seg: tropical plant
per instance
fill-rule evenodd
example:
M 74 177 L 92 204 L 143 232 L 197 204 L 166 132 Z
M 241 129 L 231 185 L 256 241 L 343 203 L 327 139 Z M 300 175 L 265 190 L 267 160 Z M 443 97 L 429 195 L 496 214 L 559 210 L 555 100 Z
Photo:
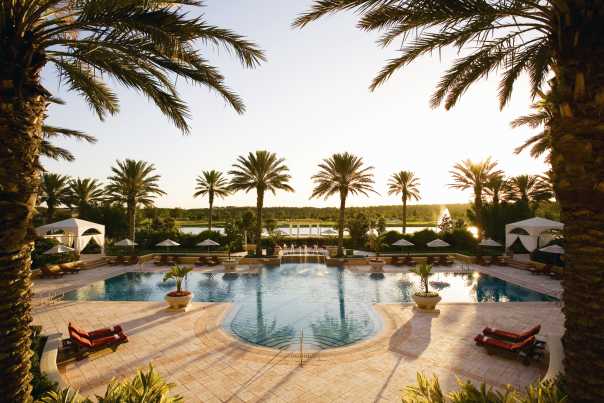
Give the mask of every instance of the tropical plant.
M 570 401 L 604 401 L 604 388 L 599 380 L 604 379 L 604 360 L 593 360 L 602 353 L 595 340 L 604 340 L 604 287 L 593 290 L 593 284 L 600 284 L 604 274 L 604 245 L 601 241 L 601 230 L 604 226 L 604 159 L 599 157 L 604 154 L 604 79 L 604 10 L 601 1 L 547 0 L 457 0 L 453 1 L 419 0 L 316 0 L 309 11 L 298 18 L 293 25 L 300 27 L 330 13 L 357 11 L 360 19 L 359 28 L 369 31 L 385 31 L 378 41 L 384 47 L 398 40 L 400 55 L 389 61 L 371 84 L 372 89 L 385 82 L 392 74 L 415 60 L 433 52 L 444 54 L 444 48 L 457 47 L 455 62 L 443 75 L 432 98 L 433 107 L 443 103 L 446 109 L 452 108 L 473 83 L 500 71 L 499 101 L 502 108 L 509 101 L 515 84 L 522 73 L 528 73 L 530 94 L 534 96 L 547 92 L 555 114 L 549 122 L 551 141 L 551 162 L 554 175 L 554 188 L 565 224 L 566 266 L 563 287 L 565 322 L 565 367 Z M 584 291 L 589 289 L 591 297 L 586 300 Z
M 176 295 L 183 295 L 182 287 L 182 283 L 186 278 L 186 277 L 192 270 L 192 268 L 178 265 L 173 265 L 170 269 L 164 276 L 162 281 L 165 282 L 169 280 L 174 279 L 176 283 Z M 189 292 L 184 292 L 187 294 Z
M 241 98 L 227 87 L 221 74 L 198 49 L 198 43 L 207 43 L 225 47 L 247 67 L 255 67 L 265 58 L 258 47 L 243 37 L 228 30 L 208 24 L 201 16 L 194 15 L 202 4 L 199 0 L 122 0 L 12 0 L 0 2 L 0 167 L 0 210 L 2 214 L 0 229 L 0 270 L 3 274 L 0 289 L 11 291 L 0 292 L 0 316 L 2 320 L 2 346 L 8 355 L 0 361 L 0 396 L 10 401 L 26 401 L 30 399 L 29 361 L 27 347 L 30 320 L 29 263 L 31 225 L 40 184 L 40 154 L 45 137 L 42 128 L 49 103 L 56 100 L 42 82 L 43 70 L 47 66 L 58 74 L 62 87 L 78 93 L 101 119 L 119 112 L 118 97 L 105 80 L 133 89 L 149 98 L 182 132 L 188 132 L 188 109 L 173 85 L 178 78 L 213 89 L 238 112 L 245 111 Z
M 433 275 L 432 270 L 432 265 L 426 264 L 427 263 L 422 263 L 417 266 L 413 268 L 409 269 L 409 271 L 419 276 L 420 278 L 421 287 L 423 288 L 423 292 L 417 293 L 425 296 L 429 296 L 437 294 L 429 292 L 429 282 L 428 284 L 429 277 Z
M 420 200 L 419 184 L 419 177 L 418 179 L 412 171 L 401 171 L 392 175 L 388 184 L 388 194 L 400 194 L 403 205 L 403 223 L 402 230 L 403 234 L 406 233 L 407 211 L 407 201 L 412 200 Z
M 373 188 L 374 181 L 372 171 L 373 167 L 363 167 L 364 163 L 362 158 L 345 152 L 346 153 L 336 153 L 319 164 L 320 171 L 311 177 L 315 185 L 312 193 L 311 198 L 322 197 L 325 199 L 338 193 L 340 201 L 338 224 L 338 248 L 337 252 L 338 256 L 343 256 L 343 236 L 344 230 L 346 202 L 348 195 L 355 195 L 360 194 L 368 196 L 368 192 L 378 193 Z
M 492 204 L 496 206 L 502 201 L 503 196 L 505 196 L 509 189 L 509 185 L 506 179 L 501 175 L 494 175 L 489 178 L 484 185 L 484 189 L 487 195 L 491 197 Z
M 509 179 L 509 183 L 508 198 L 512 200 L 522 201 L 528 205 L 532 206 L 541 201 L 547 201 L 553 197 L 550 186 L 538 175 L 519 175 Z
M 52 222 L 56 208 L 61 205 L 68 204 L 70 200 L 69 195 L 69 177 L 53 173 L 44 173 L 42 177 L 41 190 L 40 188 L 41 193 L 39 199 L 40 203 L 45 203 L 47 208 L 46 213 L 46 222 Z
M 368 240 L 368 233 L 371 227 L 371 223 L 369 218 L 364 212 L 360 212 L 351 214 L 345 221 L 345 229 L 347 229 L 349 233 L 351 241 L 351 247 L 360 249 L 365 248 Z
M 276 154 L 263 150 L 259 150 L 254 153 L 250 152 L 246 157 L 240 155 L 229 174 L 233 176 L 230 183 L 230 190 L 235 191 L 246 191 L 255 190 L 257 195 L 256 212 L 256 226 L 255 230 L 256 240 L 256 255 L 261 257 L 262 253 L 261 237 L 262 229 L 262 211 L 264 203 L 265 192 L 269 191 L 275 194 L 277 190 L 283 190 L 293 192 L 293 188 L 289 184 L 291 177 L 288 173 L 289 169 L 284 163 L 284 158 L 277 158 Z
M 119 204 L 126 205 L 128 221 L 128 238 L 135 241 L 135 224 L 136 210 L 139 205 L 147 207 L 152 206 L 155 197 L 166 194 L 159 187 L 158 182 L 161 176 L 154 174 L 155 169 L 154 165 L 143 161 L 138 161 L 127 159 L 123 161 L 116 160 L 117 165 L 111 168 L 113 175 L 108 178 L 109 182 L 106 187 L 106 191 L 108 199 Z
M 542 131 L 531 137 L 520 146 L 513 151 L 518 154 L 530 147 L 530 154 L 532 158 L 537 158 L 544 154 L 546 162 L 550 162 L 551 142 L 551 130 L 550 125 L 555 115 L 555 107 L 548 98 L 548 94 L 530 106 L 535 112 L 517 118 L 511 122 L 511 127 L 516 128 L 526 126 L 532 129 L 541 127 Z
M 208 196 L 209 207 L 208 218 L 208 230 L 212 231 L 212 210 L 215 196 L 222 198 L 227 197 L 229 194 L 228 182 L 221 172 L 214 170 L 203 171 L 201 175 L 196 178 L 196 184 L 194 197 L 203 196 Z
M 180 396 L 170 396 L 169 391 L 176 386 L 171 383 L 166 383 L 154 369 L 150 364 L 147 371 L 138 369 L 135 376 L 131 379 L 126 379 L 121 381 L 114 378 L 108 385 L 103 396 L 96 396 L 97 403 L 183 403 L 184 399 Z M 56 392 L 50 392 L 44 396 L 38 401 L 41 403 L 92 403 L 92 399 L 80 397 L 77 392 L 71 389 L 66 389 Z
M 458 389 L 445 394 L 442 390 L 438 379 L 434 374 L 431 379 L 422 373 L 417 373 L 417 384 L 408 386 L 403 390 L 402 403 L 472 403 L 477 402 L 500 403 L 567 403 L 567 394 L 561 388 L 558 380 L 550 380 L 530 385 L 527 389 L 525 394 L 514 389 L 509 385 L 501 390 L 496 390 L 482 382 L 478 387 L 469 381 L 457 380 Z
M 69 192 L 68 197 L 70 205 L 77 207 L 80 213 L 87 207 L 95 206 L 101 203 L 104 199 L 105 191 L 100 181 L 90 178 L 86 178 L 82 179 L 79 178 L 70 180 L 68 192 Z

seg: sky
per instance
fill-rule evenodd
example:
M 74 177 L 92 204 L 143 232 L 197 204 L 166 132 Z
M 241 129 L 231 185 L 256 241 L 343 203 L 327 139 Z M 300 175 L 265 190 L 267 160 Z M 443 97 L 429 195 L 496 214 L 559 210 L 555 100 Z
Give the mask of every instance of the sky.
M 384 49 L 374 44 L 378 34 L 358 31 L 352 14 L 341 14 L 325 18 L 301 30 L 291 28 L 291 21 L 312 4 L 310 0 L 289 1 L 275 0 L 206 0 L 206 8 L 195 10 L 196 14 L 203 13 L 209 23 L 233 30 L 258 44 L 265 51 L 268 60 L 256 69 L 245 69 L 225 49 L 203 48 L 204 55 L 225 74 L 227 84 L 241 95 L 247 106 L 246 114 L 238 115 L 217 95 L 204 87 L 187 85 L 182 79 L 176 86 L 192 112 L 191 135 L 182 135 L 160 111 L 142 95 L 114 84 L 120 99 L 120 113 L 101 122 L 75 93 L 69 93 L 50 67 L 44 71 L 43 80 L 47 89 L 64 100 L 67 104 L 50 106 L 48 124 L 82 130 L 95 135 L 99 141 L 94 145 L 60 139 L 57 144 L 69 149 L 77 157 L 75 162 L 42 161 L 48 171 L 79 177 L 90 177 L 105 181 L 115 161 L 128 158 L 152 162 L 161 176 L 160 186 L 167 194 L 156 201 L 157 207 L 207 208 L 207 199 L 193 198 L 195 178 L 204 170 L 228 171 L 238 156 L 264 148 L 286 159 L 295 193 L 280 192 L 266 197 L 264 206 L 337 206 L 337 198 L 309 200 L 313 185 L 310 178 L 317 170 L 317 164 L 334 153 L 347 151 L 362 156 L 366 164 L 374 167 L 376 195 L 351 197 L 348 206 L 399 204 L 400 198 L 386 194 L 389 175 L 400 170 L 412 170 L 420 179 L 421 204 L 465 203 L 471 199 L 470 193 L 449 188 L 451 166 L 464 159 L 480 160 L 490 155 L 508 175 L 543 173 L 547 168 L 543 161 L 533 159 L 526 153 L 515 155 L 512 150 L 534 133 L 529 129 L 511 129 L 508 122 L 529 111 L 530 100 L 527 77 L 520 77 L 510 104 L 501 112 L 497 99 L 497 75 L 472 87 L 452 110 L 431 109 L 429 100 L 441 73 L 449 66 L 456 54 L 454 50 L 425 56 L 398 73 L 374 92 L 367 90 L 371 80 L 388 59 L 396 56 L 400 43 Z M 240 193 L 215 202 L 215 206 L 251 206 L 255 204 L 255 193 Z

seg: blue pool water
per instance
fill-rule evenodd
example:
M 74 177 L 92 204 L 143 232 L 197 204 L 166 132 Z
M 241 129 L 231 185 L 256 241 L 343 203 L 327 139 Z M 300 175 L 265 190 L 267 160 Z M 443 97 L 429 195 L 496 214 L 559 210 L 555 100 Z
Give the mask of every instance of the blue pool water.
M 246 341 L 264 346 L 283 349 L 293 348 L 299 344 L 302 331 L 306 348 L 321 349 L 347 345 L 369 337 L 376 333 L 381 325 L 379 317 L 372 307 L 372 303 L 391 303 L 412 302 L 411 296 L 418 289 L 419 279 L 415 274 L 394 274 L 372 275 L 335 268 L 329 268 L 322 264 L 290 263 L 275 267 L 263 267 L 258 274 L 227 275 L 190 272 L 183 286 L 194 293 L 194 301 L 215 302 L 232 302 L 236 305 L 225 322 L 226 329 Z M 439 292 L 445 302 L 555 301 L 554 298 L 514 285 L 493 277 L 476 273 L 465 274 L 437 273 L 430 278 L 431 287 Z M 150 273 L 130 272 L 92 284 L 65 294 L 66 300 L 145 301 L 162 301 L 165 294 L 174 289 L 174 281 L 162 283 L 163 273 Z

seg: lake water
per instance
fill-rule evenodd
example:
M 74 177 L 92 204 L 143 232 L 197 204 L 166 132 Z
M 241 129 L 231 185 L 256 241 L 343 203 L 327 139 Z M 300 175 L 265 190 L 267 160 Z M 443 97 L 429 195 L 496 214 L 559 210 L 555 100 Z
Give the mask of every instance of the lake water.
M 325 236 L 324 232 L 329 229 L 337 231 L 334 227 L 321 227 L 317 228 L 316 226 L 310 228 L 307 226 L 300 226 L 298 234 L 298 228 L 294 226 L 291 227 L 291 233 L 289 227 L 279 227 L 275 229 L 286 236 L 295 236 L 306 237 L 311 236 L 315 237 L 319 235 L 319 232 Z M 182 233 L 192 234 L 195 235 L 207 230 L 207 227 L 197 226 L 184 226 L 179 228 Z M 406 227 L 406 233 L 410 234 L 427 229 L 430 229 L 436 231 L 437 227 Z M 385 228 L 388 231 L 393 231 L 402 232 L 402 226 L 389 226 Z M 218 232 L 224 235 L 224 228 L 218 227 L 214 227 L 213 230 Z M 263 236 L 267 236 L 268 234 L 265 229 L 263 232 Z M 347 230 L 344 234 L 348 235 Z

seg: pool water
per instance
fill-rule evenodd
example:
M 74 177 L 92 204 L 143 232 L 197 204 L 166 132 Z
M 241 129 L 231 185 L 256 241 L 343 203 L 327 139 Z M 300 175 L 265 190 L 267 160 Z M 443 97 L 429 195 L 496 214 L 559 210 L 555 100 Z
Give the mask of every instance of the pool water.
M 305 349 L 324 349 L 348 345 L 372 336 L 380 329 L 381 323 L 379 317 L 372 307 L 373 303 L 412 303 L 411 295 L 419 288 L 419 278 L 413 274 L 390 273 L 379 275 L 352 272 L 344 269 L 327 267 L 323 264 L 311 263 L 289 263 L 276 267 L 263 267 L 258 274 L 216 274 L 193 272 L 189 274 L 182 286 L 194 293 L 194 301 L 213 302 L 234 302 L 234 307 L 224 323 L 226 329 L 242 339 L 251 343 L 279 349 L 293 349 L 298 347 L 302 333 Z M 436 273 L 430 279 L 431 288 L 439 292 L 444 302 L 556 301 L 556 299 L 506 282 L 500 279 L 477 273 L 460 274 L 452 273 Z M 128 272 L 64 294 L 66 300 L 145 301 L 162 301 L 165 294 L 175 288 L 174 281 L 162 282 L 163 273 Z

